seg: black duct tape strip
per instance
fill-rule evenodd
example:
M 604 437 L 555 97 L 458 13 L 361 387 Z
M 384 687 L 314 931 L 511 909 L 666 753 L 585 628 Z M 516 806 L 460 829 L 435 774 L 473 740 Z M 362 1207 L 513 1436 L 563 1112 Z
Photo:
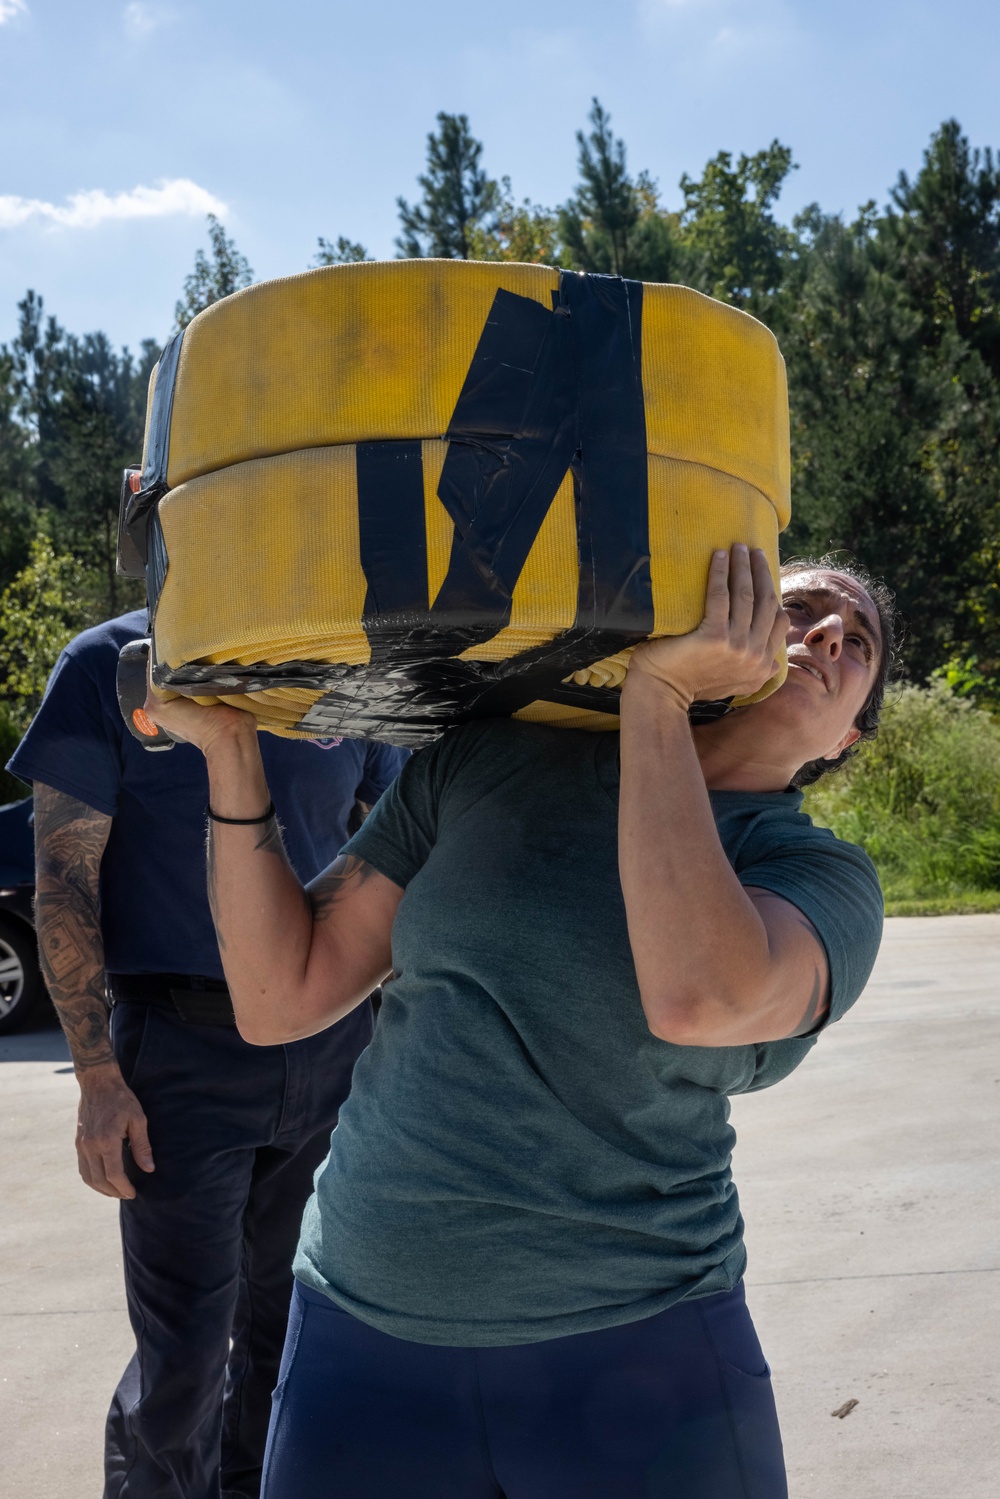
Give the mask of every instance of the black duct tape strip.
M 563 307 L 551 312 L 535 300 L 500 290 L 496 295 L 445 436 L 450 442 L 437 493 L 456 525 L 448 573 L 431 608 L 431 627 L 447 638 L 459 626 L 458 651 L 490 639 L 509 622 L 513 591 L 532 545 L 572 461 L 578 442 L 572 331 Z
M 147 607 L 150 620 L 150 629 L 155 623 L 155 615 L 160 594 L 166 577 L 168 566 L 168 557 L 158 510 L 154 507 L 149 514 L 146 531 L 147 551 L 146 578 Z
M 572 468 L 577 510 L 580 583 L 576 623 L 549 660 L 563 675 L 648 636 L 653 626 L 648 527 L 648 467 L 641 362 L 642 286 L 619 278 L 563 273 L 551 312 L 532 298 L 497 291 L 446 432 L 448 448 L 437 493 L 455 525 L 447 575 L 427 614 L 421 615 L 427 552 L 423 535 L 419 444 L 362 444 L 357 453 L 362 562 L 368 584 L 364 624 L 377 659 L 411 662 L 457 655 L 492 638 L 509 622 L 513 592 L 537 534 L 566 475 Z M 517 658 L 526 672 L 535 662 Z
M 133 499 L 132 482 L 133 477 L 139 470 L 135 467 L 128 467 L 123 472 L 119 501 L 119 520 L 116 553 L 116 573 L 121 576 L 141 578 L 145 575 L 145 554 L 138 549 L 130 534 L 126 523 L 129 510 Z
M 429 602 L 427 595 L 427 560 L 422 447 L 421 441 L 390 441 L 359 444 L 356 449 L 356 464 L 359 514 L 360 559 L 367 583 L 362 624 L 376 653 L 384 640 L 396 640 L 418 621 L 426 622 Z
M 619 712 L 620 689 L 581 686 L 560 681 L 555 673 L 569 674 L 573 665 L 551 647 L 542 647 L 530 664 L 522 657 L 499 663 L 438 659 L 401 666 L 352 666 L 303 661 L 280 665 L 194 664 L 172 669 L 153 662 L 153 683 L 185 695 L 239 696 L 284 686 L 323 693 L 295 727 L 316 737 L 340 734 L 415 748 L 434 742 L 449 725 L 481 718 L 506 716 L 537 699 L 613 715 Z M 689 715 L 693 724 L 711 722 L 729 710 L 731 699 L 693 705 Z M 577 642 L 577 651 L 589 643 L 589 637 Z
M 147 436 L 145 462 L 142 478 L 142 491 L 167 487 L 171 418 L 179 360 L 184 334 L 183 329 L 168 341 L 160 357 Z
M 286 686 L 322 693 L 296 727 L 319 736 L 338 733 L 416 747 L 433 741 L 451 723 L 512 713 L 538 699 L 611 714 L 618 712 L 619 690 L 565 683 L 570 674 L 647 637 L 654 627 L 648 534 L 648 462 L 641 371 L 642 285 L 619 278 L 563 272 L 552 312 L 532 299 L 498 290 L 445 435 L 449 443 L 438 492 L 456 528 L 447 574 L 435 600 L 426 597 L 427 560 L 421 444 L 415 441 L 359 444 L 357 458 L 361 563 L 368 583 L 363 622 L 373 651 L 368 667 L 318 663 L 154 666 L 154 682 L 182 693 L 229 696 Z M 464 649 L 488 641 L 509 622 L 513 591 L 541 525 L 568 470 L 573 474 L 580 562 L 576 623 L 552 641 L 499 663 L 456 659 Z M 157 386 L 144 484 L 166 486 L 170 415 L 180 336 L 165 349 Z M 161 530 L 153 519 L 147 570 L 151 609 L 155 605 L 167 566 Z M 692 722 L 707 722 L 728 710 L 727 703 L 694 705 Z
M 614 277 L 563 273 L 559 290 L 571 315 L 578 368 L 580 448 L 575 464 L 580 552 L 580 588 L 577 627 L 614 631 L 619 639 L 615 650 L 647 637 L 654 627 L 648 529 L 648 463 L 641 355 L 642 283 Z

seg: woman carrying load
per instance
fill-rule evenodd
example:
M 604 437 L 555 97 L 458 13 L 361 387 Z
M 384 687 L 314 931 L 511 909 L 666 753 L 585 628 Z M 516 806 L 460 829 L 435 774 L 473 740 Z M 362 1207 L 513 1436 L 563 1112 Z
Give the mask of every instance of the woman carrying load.
M 785 572 L 781 607 L 763 554 L 737 546 L 712 558 L 703 623 L 692 634 L 650 642 L 635 650 L 621 698 L 621 734 L 589 734 L 506 721 L 469 723 L 415 756 L 334 865 L 303 894 L 284 857 L 250 716 L 228 708 L 148 700 L 148 715 L 204 750 L 211 780 L 210 892 L 240 1032 L 259 1045 L 295 1041 L 336 1022 L 391 972 L 374 1041 L 362 1058 L 305 1217 L 295 1269 L 297 1285 L 265 1463 L 265 1499 L 745 1499 L 781 1499 L 787 1488 L 768 1369 L 744 1302 L 742 1222 L 732 1176 L 727 1097 L 783 1078 L 863 990 L 879 945 L 883 905 L 874 869 L 861 851 L 810 824 L 796 790 L 874 733 L 893 650 L 891 600 L 862 573 L 810 563 Z M 752 694 L 772 675 L 785 640 L 788 680 L 767 699 L 691 730 L 691 701 Z

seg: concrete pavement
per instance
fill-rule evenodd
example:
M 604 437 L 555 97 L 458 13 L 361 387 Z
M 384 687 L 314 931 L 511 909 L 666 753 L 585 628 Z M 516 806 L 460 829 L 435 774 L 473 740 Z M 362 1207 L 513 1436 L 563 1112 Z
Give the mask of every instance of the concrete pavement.
M 793 1499 L 990 1499 L 1000 1486 L 1000 915 L 892 919 L 872 981 L 854 1010 L 823 1039 L 795 1075 L 770 1090 L 734 1101 L 733 1116 L 739 1137 L 734 1166 L 747 1226 L 748 1298 L 774 1374 Z M 853 1398 L 859 1403 L 844 1419 L 829 1415 Z
M 739 1138 L 735 1164 L 747 1225 L 749 1298 L 774 1374 L 789 1466 L 791 1499 L 993 1499 L 1000 1470 L 1000 1216 L 997 1191 L 1000 1154 L 1000 915 L 891 920 L 874 978 L 857 1008 L 822 1041 L 796 1074 L 774 1088 L 733 1102 Z M 79 1184 L 72 1147 L 76 1090 L 61 1035 L 51 1027 L 0 1040 L 0 1109 L 4 1121 L 0 1181 L 0 1499 L 99 1499 L 102 1428 L 108 1397 L 132 1349 L 123 1303 L 115 1207 Z M 853 1399 L 859 1403 L 842 1419 L 829 1414 Z

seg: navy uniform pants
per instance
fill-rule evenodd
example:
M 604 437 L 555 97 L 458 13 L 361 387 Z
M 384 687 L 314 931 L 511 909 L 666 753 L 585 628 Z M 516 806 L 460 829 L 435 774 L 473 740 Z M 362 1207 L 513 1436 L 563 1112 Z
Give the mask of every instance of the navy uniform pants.
M 356 1319 L 313 1289 L 296 1283 L 265 1460 L 263 1499 L 635 1499 L 787 1499 L 783 1455 L 768 1370 L 741 1289 L 684 1302 L 640 1322 L 526 1345 L 484 1348 L 431 1346 L 389 1337 Z
M 115 1003 L 111 1034 L 122 1072 L 145 1110 L 156 1171 L 149 1175 L 128 1164 L 138 1195 L 120 1206 L 126 1294 L 137 1349 L 115 1392 L 106 1426 L 106 1499 L 258 1499 L 271 1394 L 277 1378 L 292 1286 L 291 1263 L 314 1172 L 328 1152 L 330 1133 L 349 1088 L 354 1062 L 371 1036 L 371 1009 L 367 1003 L 325 1033 L 291 1045 L 259 1048 L 245 1043 L 233 1027 L 189 1023 L 153 1004 Z

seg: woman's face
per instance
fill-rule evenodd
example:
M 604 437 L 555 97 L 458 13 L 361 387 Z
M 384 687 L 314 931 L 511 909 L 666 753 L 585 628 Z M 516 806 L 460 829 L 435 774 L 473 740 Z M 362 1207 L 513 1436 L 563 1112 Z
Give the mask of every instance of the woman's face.
M 856 580 L 832 570 L 813 569 L 782 578 L 782 603 L 790 619 L 785 641 L 789 667 L 786 682 L 770 700 L 783 718 L 790 712 L 802 741 L 802 764 L 816 758 L 834 758 L 859 737 L 856 720 L 868 698 L 879 671 L 882 644 L 878 611 L 866 591 Z

